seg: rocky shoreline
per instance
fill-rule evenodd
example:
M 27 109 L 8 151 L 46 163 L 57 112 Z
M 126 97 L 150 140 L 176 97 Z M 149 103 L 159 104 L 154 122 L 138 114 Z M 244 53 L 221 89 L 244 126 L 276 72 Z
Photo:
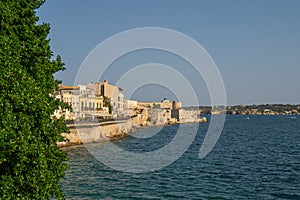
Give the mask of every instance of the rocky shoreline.
M 76 125 L 69 126 L 70 132 L 71 133 L 63 133 L 62 135 L 66 138 L 66 142 L 57 142 L 58 147 L 62 147 L 78 145 L 85 143 L 93 143 L 104 142 L 108 141 L 117 140 L 128 136 L 134 132 L 138 129 L 138 127 L 132 124 L 130 120 L 127 121 L 118 123 L 105 124 L 93 123 L 76 124 Z
M 87 123 L 87 122 L 68 125 L 69 130 L 70 128 L 70 133 L 63 133 L 62 135 L 66 138 L 66 142 L 57 142 L 58 147 L 66 147 L 70 146 L 81 145 L 85 143 L 95 143 L 111 141 L 119 140 L 123 138 L 127 137 L 135 133 L 138 129 L 152 126 L 154 125 L 149 125 L 145 126 L 141 125 L 137 125 L 130 120 L 118 121 L 113 122 L 115 123 L 94 123 L 96 122 Z M 193 121 L 195 122 L 202 123 L 207 122 L 206 118 L 202 118 L 197 121 Z

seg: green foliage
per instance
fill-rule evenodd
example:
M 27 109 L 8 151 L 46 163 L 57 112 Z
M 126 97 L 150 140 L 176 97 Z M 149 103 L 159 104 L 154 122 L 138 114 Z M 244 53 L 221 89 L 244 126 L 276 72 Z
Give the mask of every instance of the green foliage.
M 63 177 L 68 166 L 66 162 L 68 156 L 57 147 L 56 142 L 65 140 L 61 135 L 62 132 L 68 132 L 63 120 L 64 119 L 52 120 L 51 115 L 60 106 L 65 109 L 66 105 L 54 98 L 54 90 L 57 89 L 58 81 L 54 80 L 53 73 L 65 69 L 59 56 L 55 60 L 51 60 L 52 54 L 47 36 L 51 27 L 47 24 L 37 24 L 38 18 L 35 14 L 35 9 L 39 8 L 44 1 L 38 0 L 0 0 L 0 6 L 0 108 L 1 112 L 0 129 L 0 199 L 47 199 L 52 197 L 63 198 L 60 188 L 60 181 Z
M 108 107 L 109 109 L 109 114 L 112 114 L 113 109 L 108 98 L 105 96 L 103 96 L 103 101 L 104 107 Z

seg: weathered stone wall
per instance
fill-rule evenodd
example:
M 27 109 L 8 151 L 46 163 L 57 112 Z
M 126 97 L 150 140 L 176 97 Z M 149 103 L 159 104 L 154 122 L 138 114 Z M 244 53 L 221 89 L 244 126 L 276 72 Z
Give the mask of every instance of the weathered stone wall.
M 96 124 L 91 124 L 79 125 L 75 127 L 70 128 L 71 133 L 67 134 L 65 133 L 61 134 L 69 141 L 65 142 L 58 142 L 57 144 L 60 146 L 66 146 L 79 144 L 88 143 L 101 142 L 110 140 L 124 137 L 135 131 L 136 128 L 130 120 L 125 122 L 119 123 L 115 123 L 102 125 Z
M 141 109 L 146 108 L 157 108 L 172 109 L 172 104 L 173 106 L 172 102 L 168 102 L 170 101 L 166 102 L 139 102 L 137 103 L 137 107 Z
M 171 111 L 167 109 L 149 109 L 149 115 L 150 121 L 150 125 L 164 125 L 169 123 L 171 119 Z
M 149 118 L 149 114 L 148 109 L 143 109 L 143 111 L 139 114 L 137 114 L 137 116 L 131 119 L 133 124 L 137 126 L 148 126 L 149 124 L 148 120 Z
M 198 116 L 202 113 L 201 112 L 200 110 L 193 110 L 179 109 L 178 111 L 179 119 L 178 117 L 179 123 L 186 123 L 197 122 L 201 122 L 203 121 L 203 117 L 201 121 L 201 118 Z
M 182 109 L 181 114 L 181 121 L 179 121 L 183 123 L 192 122 L 197 122 L 198 120 L 198 116 L 196 115 L 200 114 L 200 111 L 194 110 L 186 110 Z
M 166 124 L 180 123 L 199 122 L 206 122 L 206 117 L 199 118 L 200 111 L 196 110 L 189 110 L 179 109 L 177 113 L 180 117 L 178 122 L 176 118 L 171 118 L 171 111 L 166 109 L 144 109 L 143 112 L 130 120 L 124 121 L 114 121 L 104 122 L 100 124 L 96 123 L 92 123 L 84 122 L 86 124 L 79 124 L 70 128 L 71 134 L 63 134 L 69 142 L 58 142 L 58 146 L 67 146 L 88 143 L 101 142 L 125 137 L 132 133 L 140 126 L 162 126 Z

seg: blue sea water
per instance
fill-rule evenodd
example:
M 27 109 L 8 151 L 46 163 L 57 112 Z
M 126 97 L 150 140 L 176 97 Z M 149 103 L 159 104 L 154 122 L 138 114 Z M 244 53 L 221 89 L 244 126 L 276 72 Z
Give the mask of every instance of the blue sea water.
M 208 123 L 200 124 L 195 140 L 186 152 L 174 163 L 160 170 L 148 173 L 141 173 L 135 174 L 118 171 L 110 168 L 98 161 L 88 152 L 84 146 L 70 147 L 63 149 L 68 152 L 70 168 L 61 184 L 64 193 L 67 199 L 300 199 L 300 115 L 296 119 L 288 116 L 249 116 L 248 120 L 246 116 L 227 116 L 226 121 L 221 137 L 212 152 L 203 159 L 199 159 L 198 155 L 200 147 L 208 127 Z M 160 133 L 148 139 L 142 138 L 128 137 L 114 143 L 118 146 L 129 151 L 138 152 L 152 151 L 162 147 L 170 142 L 178 129 L 178 125 L 171 125 L 163 128 Z M 183 126 L 187 130 L 199 124 L 187 124 Z M 97 147 L 102 148 L 101 142 Z

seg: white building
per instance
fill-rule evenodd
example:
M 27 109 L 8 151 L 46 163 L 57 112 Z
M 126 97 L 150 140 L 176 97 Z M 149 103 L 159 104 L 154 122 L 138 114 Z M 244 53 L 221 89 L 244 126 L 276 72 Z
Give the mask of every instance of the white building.
M 130 110 L 138 108 L 137 107 L 137 101 L 133 100 L 124 100 L 124 109 L 126 110 Z

